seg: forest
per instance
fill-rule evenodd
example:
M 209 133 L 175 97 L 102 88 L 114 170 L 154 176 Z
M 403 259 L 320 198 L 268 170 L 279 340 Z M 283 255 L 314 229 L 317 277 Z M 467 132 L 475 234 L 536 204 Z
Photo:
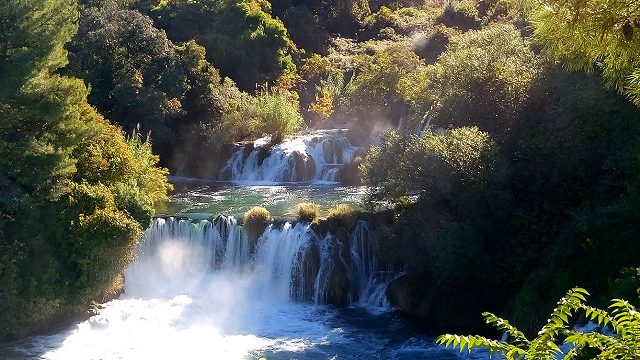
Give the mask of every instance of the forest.
M 370 215 L 392 211 L 392 220 L 375 228 L 381 263 L 406 275 L 389 284 L 386 297 L 413 323 L 431 333 L 471 331 L 495 336 L 483 323 L 484 310 L 505 317 L 523 331 L 497 327 L 517 346 L 520 334 L 533 335 L 550 320 L 546 317 L 570 288 L 587 288 L 594 306 L 606 309 L 611 299 L 624 299 L 631 308 L 640 304 L 640 5 L 634 1 L 608 0 L 10 0 L 0 3 L 0 339 L 14 339 L 46 331 L 97 310 L 98 304 L 118 297 L 124 287 L 123 271 L 134 258 L 142 234 L 153 218 L 156 204 L 167 199 L 172 188 L 167 175 L 215 180 L 238 143 L 266 137 L 271 147 L 283 142 L 288 136 L 316 129 L 347 128 L 350 142 L 364 144 L 377 137 L 340 175 L 343 183 L 368 187 L 362 210 Z M 444 337 L 442 343 L 524 354 L 475 337 L 465 343 Z M 581 289 L 569 294 L 573 313 L 582 306 Z M 637 340 L 640 318 L 628 320 L 635 329 Z M 590 351 L 599 347 L 592 343 L 581 346 Z

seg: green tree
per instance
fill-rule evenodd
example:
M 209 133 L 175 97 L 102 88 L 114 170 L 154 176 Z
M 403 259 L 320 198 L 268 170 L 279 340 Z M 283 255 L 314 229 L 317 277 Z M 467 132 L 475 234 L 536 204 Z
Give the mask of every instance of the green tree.
M 364 119 L 381 117 L 385 119 L 393 117 L 392 113 L 402 106 L 402 99 L 398 85 L 401 78 L 414 72 L 422 63 L 410 47 L 405 44 L 396 44 L 389 46 L 373 47 L 373 55 L 362 55 L 357 59 L 358 65 L 355 76 L 347 90 L 345 97 L 346 106 L 352 112 Z M 400 121 L 396 115 L 395 122 Z
M 512 25 L 493 24 L 481 30 L 468 32 L 453 38 L 447 49 L 433 66 L 424 67 L 419 71 L 407 75 L 398 86 L 403 96 L 411 104 L 414 120 L 418 121 L 427 113 L 433 118 L 433 125 L 445 127 L 450 126 L 477 126 L 482 130 L 495 134 L 507 131 L 527 96 L 529 87 L 539 70 L 539 64 L 528 43 Z
M 69 72 L 86 80 L 93 87 L 89 99 L 99 110 L 130 132 L 136 129 L 145 133 L 151 131 L 155 151 L 161 155 L 162 162 L 176 170 L 181 166 L 191 170 L 201 161 L 204 152 L 216 151 L 216 147 L 202 146 L 207 140 L 200 130 L 204 126 L 214 127 L 230 109 L 228 102 L 233 96 L 235 84 L 228 82 L 224 86 L 218 70 L 207 61 L 205 49 L 193 40 L 176 45 L 167 38 L 165 32 L 154 27 L 150 18 L 134 10 L 107 7 L 102 9 L 91 8 L 82 12 L 79 31 L 70 47 L 71 53 L 71 63 L 68 67 Z M 222 143 L 230 143 L 243 138 L 227 137 Z
M 109 124 L 86 102 L 87 90 L 80 80 L 58 75 L 60 68 L 67 64 L 65 45 L 71 38 L 76 28 L 77 11 L 75 1 L 31 1 L 10 0 L 1 4 L 0 37 L 1 41 L 0 76 L 7 81 L 0 91 L 0 244 L 0 338 L 20 336 L 69 320 L 72 316 L 87 313 L 91 304 L 117 292 L 118 279 L 127 263 L 132 257 L 143 226 L 148 224 L 153 212 L 153 203 L 167 196 L 166 170 L 156 168 L 158 158 L 151 154 L 149 142 L 127 141 L 120 129 Z
M 568 69 L 590 71 L 599 70 L 607 85 L 628 96 L 633 103 L 640 106 L 640 4 L 634 1 L 620 0 L 524 0 L 534 27 L 534 38 L 541 43 L 548 52 L 558 59 L 563 60 Z
M 400 133 L 392 131 L 383 135 L 379 146 L 372 147 L 360 167 L 364 182 L 372 186 L 381 186 L 384 194 L 400 196 L 412 191 L 421 190 L 432 196 L 452 193 L 461 187 L 473 186 L 480 188 L 488 181 L 489 174 L 494 168 L 497 156 L 495 145 L 487 133 L 479 131 L 477 127 L 471 128 L 462 127 L 450 130 L 440 136 L 429 131 L 421 136 L 403 137 Z
M 285 72 L 295 70 L 294 58 L 298 52 L 294 43 L 290 40 L 287 30 L 281 21 L 271 16 L 271 4 L 265 0 L 222 0 L 188 1 L 163 1 L 151 13 L 159 27 L 166 30 L 172 40 L 182 42 L 194 39 L 206 49 L 208 60 L 221 70 L 222 75 L 233 79 L 241 89 L 252 91 L 256 90 L 256 85 L 274 81 Z
M 139 123 L 143 131 L 153 131 L 155 141 L 155 149 L 165 158 L 169 158 L 177 142 L 175 126 L 186 114 L 181 102 L 188 86 L 182 73 L 174 45 L 168 40 L 164 32 L 153 27 L 152 20 L 136 11 L 113 8 L 102 9 L 92 8 L 82 12 L 78 33 L 70 47 L 70 74 L 83 79 L 93 88 L 88 100 L 108 117 L 122 126 L 128 131 L 132 131 Z

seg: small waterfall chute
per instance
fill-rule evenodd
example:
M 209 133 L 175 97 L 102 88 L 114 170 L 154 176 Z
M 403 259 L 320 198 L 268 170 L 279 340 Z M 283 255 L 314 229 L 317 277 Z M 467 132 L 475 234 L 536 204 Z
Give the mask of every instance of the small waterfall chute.
M 305 135 L 296 136 L 288 138 L 282 143 L 271 146 L 263 139 L 241 146 L 234 152 L 221 171 L 219 177 L 220 181 L 283 183 L 320 181 L 329 182 L 339 182 L 339 168 L 351 163 L 358 148 L 352 145 L 343 132 L 320 131 Z

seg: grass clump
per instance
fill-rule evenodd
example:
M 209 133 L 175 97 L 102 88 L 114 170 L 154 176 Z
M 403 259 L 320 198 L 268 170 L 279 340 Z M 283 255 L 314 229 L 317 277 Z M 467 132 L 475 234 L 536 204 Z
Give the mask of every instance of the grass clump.
M 297 220 L 312 223 L 317 223 L 319 218 L 320 208 L 319 204 L 311 203 L 299 203 L 296 207 Z
M 270 213 L 265 207 L 251 207 L 251 209 L 245 213 L 243 220 L 243 226 L 246 232 L 249 239 L 254 244 L 260 236 L 265 230 L 271 219 Z
M 350 230 L 354 229 L 357 221 L 357 214 L 356 210 L 349 206 L 344 204 L 340 204 L 328 210 L 327 220 L 332 223 L 343 226 Z

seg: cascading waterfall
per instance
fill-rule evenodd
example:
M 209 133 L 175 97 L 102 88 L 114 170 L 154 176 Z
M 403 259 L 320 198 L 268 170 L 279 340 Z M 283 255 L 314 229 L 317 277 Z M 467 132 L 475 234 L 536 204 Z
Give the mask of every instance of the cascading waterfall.
M 166 289 L 168 283 L 175 283 L 181 286 L 195 286 L 203 275 L 212 274 L 232 276 L 249 273 L 255 278 L 255 294 L 268 294 L 285 300 L 298 301 L 313 301 L 318 304 L 331 303 L 356 303 L 371 307 L 384 307 L 388 304 L 383 300 L 386 283 L 379 275 L 372 245 L 375 238 L 367 223 L 360 220 L 347 239 L 349 244 L 345 244 L 329 233 L 323 237 L 317 234 L 308 223 L 296 222 L 287 222 L 279 226 L 270 224 L 252 249 L 243 228 L 230 216 L 219 216 L 213 220 L 192 221 L 187 219 L 167 218 L 157 218 L 145 233 L 141 246 L 138 260 L 130 265 L 126 272 L 127 293 L 131 295 L 160 295 L 154 289 Z M 333 288 L 337 284 L 347 290 L 338 299 Z M 149 282 L 148 271 L 154 271 L 155 282 Z M 169 289 L 174 294 L 176 289 Z
M 368 222 L 360 221 L 350 230 L 333 223 L 324 224 L 331 230 L 319 232 L 307 223 L 278 221 L 269 225 L 257 242 L 249 241 L 242 226 L 231 216 L 199 221 L 183 218 L 157 218 L 146 232 L 137 257 L 125 271 L 125 293 L 118 298 L 102 305 L 99 313 L 73 327 L 51 335 L 40 336 L 0 348 L 0 358 L 16 360 L 91 360 L 146 359 L 171 360 L 179 358 L 240 360 L 264 357 L 271 359 L 383 358 L 388 359 L 463 359 L 459 355 L 434 345 L 432 341 L 389 312 L 384 294 L 392 274 L 382 271 L 375 256 L 377 243 Z M 351 303 L 359 306 L 316 306 L 322 304 L 347 305 Z
M 232 155 L 220 173 L 219 180 L 223 181 L 246 182 L 267 182 L 272 183 L 322 181 L 329 182 L 338 182 L 340 169 L 344 165 L 350 164 L 358 148 L 352 145 L 343 132 L 327 131 L 318 131 L 308 135 L 287 138 L 283 143 L 270 147 L 264 138 L 238 148 Z

